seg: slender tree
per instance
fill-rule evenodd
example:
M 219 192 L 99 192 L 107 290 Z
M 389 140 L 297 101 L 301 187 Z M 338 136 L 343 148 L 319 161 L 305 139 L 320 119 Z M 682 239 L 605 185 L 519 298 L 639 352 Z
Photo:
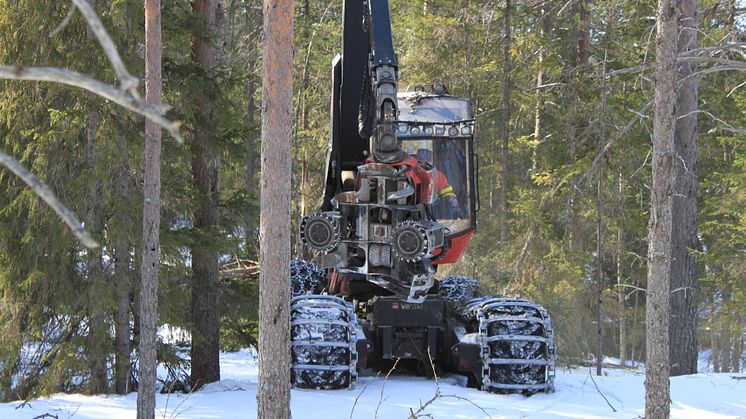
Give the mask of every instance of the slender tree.
M 262 107 L 261 163 L 260 266 L 259 361 L 258 417 L 265 419 L 284 419 L 290 417 L 290 325 L 289 303 L 290 299 L 289 272 L 291 239 L 289 227 L 291 223 L 290 212 L 292 121 L 293 54 L 292 49 L 294 0 L 264 0 L 263 88 Z
M 675 161 L 674 134 L 676 115 L 674 105 L 676 101 L 675 89 L 676 85 L 677 25 L 680 12 L 674 0 L 659 0 L 657 15 L 655 91 L 654 103 L 651 202 L 648 242 L 648 278 L 646 308 L 646 394 L 645 415 L 646 419 L 664 419 L 669 417 L 670 411 L 669 354 L 670 289 L 672 250 L 672 234 L 673 182 Z
M 254 37 L 246 37 L 246 52 L 247 56 L 246 65 L 247 76 L 246 83 L 246 99 L 247 103 L 246 112 L 246 117 L 249 128 L 247 135 L 247 151 L 245 179 L 247 187 L 253 190 L 255 185 L 256 165 L 257 130 L 255 129 L 257 109 L 255 98 L 257 87 L 257 71 L 258 43 Z M 245 233 L 245 249 L 249 256 L 256 247 L 255 240 L 256 217 L 255 210 L 251 210 L 246 216 Z M 258 32 L 258 23 L 257 14 L 251 7 L 246 14 L 247 25 L 250 25 L 252 31 Z M 259 198 L 255 196 L 251 198 Z
M 91 373 L 91 378 L 89 384 L 89 391 L 93 394 L 100 394 L 108 391 L 108 381 L 106 367 L 109 346 L 105 323 L 106 317 L 105 308 L 102 303 L 105 299 L 102 294 L 104 275 L 101 250 L 98 248 L 88 251 L 86 276 L 88 300 L 88 321 L 89 333 L 86 340 L 86 347 L 88 367 Z M 100 157 L 97 149 L 96 138 L 101 125 L 101 116 L 98 109 L 92 106 L 85 115 L 85 142 L 84 146 L 86 165 L 90 175 L 85 196 L 86 209 L 84 219 L 89 230 L 97 237 L 101 237 L 104 226 L 104 212 L 101 181 L 96 174 L 96 170 Z M 96 36 L 91 26 L 86 26 L 86 37 L 89 42 L 95 41 Z M 92 93 L 85 94 L 91 102 L 95 102 L 96 96 Z M 95 9 L 96 5 L 96 0 L 88 0 L 91 7 Z
M 510 189 L 510 129 L 511 107 L 511 60 L 510 53 L 512 40 L 511 13 L 511 0 L 506 0 L 504 10 L 503 68 L 502 93 L 502 112 L 500 124 L 501 152 L 501 165 L 499 202 L 500 226 L 500 240 L 504 245 L 507 241 L 509 236 L 509 222 L 508 193 Z
M 161 128 L 148 119 L 145 126 L 145 167 L 143 193 L 144 197 L 143 212 L 143 239 L 141 273 L 139 337 L 139 384 L 137 404 L 137 419 L 154 419 L 155 405 L 156 365 L 157 361 L 156 347 L 158 315 L 158 283 L 160 251 L 160 202 L 161 182 L 160 171 L 161 149 Z M 145 5 L 146 70 L 146 100 L 155 103 L 160 102 L 162 93 L 161 60 L 162 43 L 161 38 L 161 11 L 160 0 L 146 0 Z

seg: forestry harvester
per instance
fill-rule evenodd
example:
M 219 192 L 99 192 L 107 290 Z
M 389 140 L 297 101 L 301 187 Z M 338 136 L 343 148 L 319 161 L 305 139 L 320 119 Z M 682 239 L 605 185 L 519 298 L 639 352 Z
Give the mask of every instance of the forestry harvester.
M 319 212 L 300 221 L 300 239 L 313 258 L 313 263 L 295 259 L 291 268 L 293 298 L 291 304 L 292 382 L 296 388 L 337 389 L 351 387 L 361 369 L 370 368 L 385 372 L 396 363 L 398 368 L 432 376 L 437 371 L 466 374 L 469 386 L 489 391 L 530 393 L 554 390 L 555 347 L 550 317 L 543 307 L 524 299 L 482 296 L 477 279 L 460 275 L 434 279 L 439 265 L 454 263 L 462 256 L 476 228 L 477 198 L 477 159 L 474 153 L 474 118 L 469 100 L 449 95 L 443 85 L 419 86 L 411 93 L 398 93 L 398 63 L 393 47 L 388 0 L 344 0 L 343 52 L 333 60 L 332 127 L 324 194 Z

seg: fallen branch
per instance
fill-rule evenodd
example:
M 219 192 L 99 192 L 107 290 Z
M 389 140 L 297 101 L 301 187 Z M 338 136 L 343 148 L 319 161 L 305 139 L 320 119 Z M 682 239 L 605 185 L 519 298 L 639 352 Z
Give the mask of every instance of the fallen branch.
M 589 375 L 595 387 L 598 392 L 606 402 L 608 405 L 612 410 L 612 411 L 616 413 L 617 411 L 614 407 L 609 401 L 603 393 L 602 393 L 594 379 L 590 368 L 589 369 Z

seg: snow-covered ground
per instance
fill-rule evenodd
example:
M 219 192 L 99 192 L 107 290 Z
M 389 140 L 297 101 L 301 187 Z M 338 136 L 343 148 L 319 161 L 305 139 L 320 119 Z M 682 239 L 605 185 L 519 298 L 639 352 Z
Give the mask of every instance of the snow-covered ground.
M 462 387 L 463 379 L 457 375 L 440 378 L 440 390 L 442 397 L 430 404 L 422 413 L 429 413 L 435 418 L 635 418 L 643 416 L 644 400 L 644 374 L 637 371 L 607 369 L 604 377 L 591 377 L 587 369 L 562 370 L 557 371 L 556 392 L 552 394 L 538 394 L 528 398 L 518 395 L 496 395 Z M 334 391 L 292 390 L 292 412 L 295 419 L 375 418 L 408 418 L 411 408 L 415 411 L 434 396 L 436 389 L 435 381 L 423 378 L 402 376 L 381 377 L 361 376 L 353 389 Z M 225 354 L 221 355 L 221 373 L 223 380 L 192 394 L 158 395 L 156 417 L 166 419 L 255 418 L 258 367 L 255 353 L 249 350 Z M 731 378 L 737 374 L 700 374 L 672 378 L 672 418 L 700 419 L 746 418 L 746 381 Z M 48 413 L 60 419 L 104 419 L 135 418 L 136 394 L 125 396 L 88 396 L 59 394 L 47 399 L 33 400 L 23 406 L 20 402 L 0 404 L 0 418 L 32 418 Z

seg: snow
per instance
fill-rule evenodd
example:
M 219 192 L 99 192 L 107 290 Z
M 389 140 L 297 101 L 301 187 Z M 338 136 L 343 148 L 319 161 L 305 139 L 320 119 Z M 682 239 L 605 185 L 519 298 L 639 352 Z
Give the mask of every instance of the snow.
M 558 369 L 556 380 L 556 393 L 530 396 L 493 394 L 463 387 L 466 379 L 455 375 L 440 377 L 440 390 L 443 397 L 430 404 L 424 412 L 435 418 L 602 418 L 636 418 L 644 415 L 644 375 L 640 370 L 622 369 L 606 369 L 603 377 L 590 376 L 588 369 Z M 387 378 L 364 373 L 353 389 L 331 391 L 309 390 L 292 390 L 291 405 L 294 419 L 371 418 L 390 418 L 407 418 L 410 408 L 415 410 L 432 398 L 436 390 L 436 382 L 425 378 L 393 375 Z M 221 354 L 221 371 L 222 381 L 208 385 L 200 391 L 190 394 L 158 394 L 156 418 L 204 419 L 211 418 L 252 418 L 256 416 L 256 401 L 258 365 L 255 351 L 247 349 L 238 352 Z M 737 374 L 718 374 L 707 373 L 671 378 L 672 394 L 671 418 L 704 419 L 746 418 L 746 380 L 732 379 Z M 48 398 L 30 401 L 25 406 L 20 402 L 0 404 L 0 418 L 31 418 L 48 413 L 62 419 L 105 419 L 136 418 L 136 393 L 125 396 L 92 396 L 58 394 Z

